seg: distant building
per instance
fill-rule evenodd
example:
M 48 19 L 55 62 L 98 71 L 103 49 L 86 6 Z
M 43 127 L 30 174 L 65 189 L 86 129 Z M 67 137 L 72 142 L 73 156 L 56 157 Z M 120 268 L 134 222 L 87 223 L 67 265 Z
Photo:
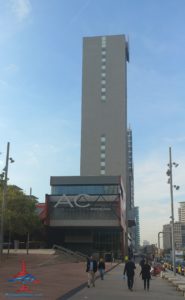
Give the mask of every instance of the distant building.
M 164 250 L 170 250 L 172 248 L 171 239 L 171 224 L 167 224 L 163 225 L 163 246 Z M 175 223 L 174 224 L 175 226 Z
M 184 223 L 185 223 L 185 202 L 180 202 L 180 208 L 178 208 L 178 210 L 179 222 Z
M 174 225 L 174 236 L 175 248 L 176 250 L 180 250 L 185 249 L 185 223 L 177 222 L 175 222 Z M 171 224 L 167 224 L 163 225 L 163 246 L 164 250 L 171 250 L 172 246 L 171 241 Z
M 150 242 L 146 240 L 143 240 L 143 246 L 151 245 L 150 244 Z

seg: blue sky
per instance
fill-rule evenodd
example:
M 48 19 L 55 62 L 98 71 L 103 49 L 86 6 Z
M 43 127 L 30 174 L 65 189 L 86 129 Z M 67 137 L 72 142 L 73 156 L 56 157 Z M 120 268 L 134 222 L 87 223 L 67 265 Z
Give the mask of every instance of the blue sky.
M 0 0 L 0 135 L 0 167 L 3 169 L 5 163 L 6 143 L 10 141 L 10 155 L 15 159 L 15 163 L 9 166 L 9 173 L 10 183 L 18 185 L 28 194 L 31 186 L 34 195 L 43 203 L 46 193 L 50 193 L 50 175 L 79 175 L 80 159 L 81 91 L 82 65 L 82 37 L 87 36 L 124 34 L 129 36 L 130 46 L 130 62 L 128 66 L 128 121 L 133 131 L 135 186 L 135 204 L 140 207 L 140 218 L 141 242 L 145 239 L 157 244 L 157 233 L 162 230 L 162 225 L 170 221 L 170 196 L 166 173 L 169 156 L 169 146 L 171 146 L 173 159 L 180 164 L 178 168 L 174 170 L 174 183 L 180 185 L 180 191 L 174 193 L 175 212 L 177 217 L 178 202 L 185 200 L 184 168 L 185 164 L 185 100 L 185 57 L 184 53 L 185 43 L 185 20 L 184 16 L 185 6 L 184 0 L 173 1 L 169 0 L 113 0 L 70 0 Z

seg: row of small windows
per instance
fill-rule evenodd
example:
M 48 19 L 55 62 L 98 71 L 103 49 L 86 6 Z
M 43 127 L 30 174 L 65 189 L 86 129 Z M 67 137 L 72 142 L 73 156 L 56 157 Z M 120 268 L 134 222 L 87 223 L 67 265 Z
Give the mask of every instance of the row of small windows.
M 119 186 L 117 185 L 65 185 L 67 186 L 64 185 L 60 186 L 52 186 L 51 189 L 51 194 L 54 195 L 64 195 L 62 194 L 69 195 L 73 195 L 86 194 L 90 195 L 105 194 L 117 194 L 119 189 Z
M 106 136 L 104 135 L 102 135 L 100 139 L 100 173 L 101 175 L 105 175 L 105 169 L 106 161 L 105 163 L 106 154 L 105 149 L 106 151 Z
M 101 40 L 101 42 L 102 48 L 106 47 L 106 37 L 104 35 Z
M 104 35 L 101 39 L 101 44 L 102 48 L 101 55 L 102 56 L 101 59 L 101 79 L 102 77 L 101 84 L 101 101 L 106 101 L 106 38 Z

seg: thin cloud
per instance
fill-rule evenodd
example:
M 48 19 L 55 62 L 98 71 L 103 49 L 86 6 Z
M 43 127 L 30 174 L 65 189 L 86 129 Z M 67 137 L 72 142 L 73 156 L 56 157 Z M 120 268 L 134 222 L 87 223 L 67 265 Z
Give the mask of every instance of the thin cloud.
M 91 1 L 92 0 L 88 0 L 84 2 L 83 5 L 82 5 L 71 19 L 69 23 L 69 25 L 70 25 L 76 22 L 81 16 L 87 8 L 89 5 Z
M 185 141 L 185 136 L 177 136 L 179 137 L 171 138 L 167 138 L 169 137 L 164 138 L 164 141 L 170 143 L 174 143 L 172 144 L 177 143 L 184 143 Z
M 18 66 L 15 64 L 11 64 L 7 65 L 4 69 L 6 71 L 10 73 L 14 73 L 14 72 L 18 71 Z
M 29 13 L 30 14 L 32 7 L 31 9 L 31 4 L 29 0 L 11 0 L 11 7 L 13 12 L 19 21 L 21 21 L 28 17 Z

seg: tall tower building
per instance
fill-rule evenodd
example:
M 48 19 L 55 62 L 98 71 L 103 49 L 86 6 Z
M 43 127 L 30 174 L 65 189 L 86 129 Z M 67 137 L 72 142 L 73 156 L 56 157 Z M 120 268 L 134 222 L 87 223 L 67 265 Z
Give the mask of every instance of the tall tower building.
M 127 158 L 127 61 L 129 61 L 129 57 L 128 44 L 124 35 L 117 35 L 113 36 L 87 37 L 83 39 L 83 64 L 82 87 L 82 114 L 81 137 L 81 176 L 100 175 L 122 175 L 124 187 L 126 191 L 127 179 L 127 171 L 128 167 Z

